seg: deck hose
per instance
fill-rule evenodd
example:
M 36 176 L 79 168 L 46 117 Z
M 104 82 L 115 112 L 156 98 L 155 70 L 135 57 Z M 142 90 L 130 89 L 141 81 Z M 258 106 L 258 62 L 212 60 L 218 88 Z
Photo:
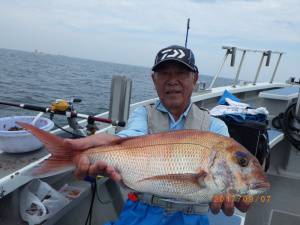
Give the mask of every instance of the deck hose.
M 296 107 L 296 103 L 294 103 L 289 106 L 284 113 L 281 113 L 271 121 L 274 128 L 281 129 L 283 132 L 286 138 L 296 149 L 300 151 L 300 118 L 299 118 L 295 115 Z

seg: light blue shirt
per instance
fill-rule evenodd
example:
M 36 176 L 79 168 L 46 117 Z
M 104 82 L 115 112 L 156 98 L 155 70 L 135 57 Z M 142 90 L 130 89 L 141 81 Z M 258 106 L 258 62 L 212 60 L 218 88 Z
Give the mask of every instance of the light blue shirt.
M 140 106 L 135 109 L 131 114 L 127 123 L 127 128 L 124 130 L 120 131 L 117 135 L 121 137 L 128 137 L 144 135 L 148 134 L 148 126 L 147 119 L 148 117 L 146 108 L 144 106 Z M 185 119 L 190 109 L 192 104 L 191 103 L 185 112 L 181 115 L 177 121 L 175 121 L 173 116 L 172 115 L 164 106 L 160 100 L 157 100 L 155 104 L 156 109 L 160 111 L 168 113 L 171 123 L 170 121 L 169 128 L 171 130 L 180 130 L 184 129 L 184 125 Z M 211 121 L 209 131 L 229 137 L 228 129 L 225 123 L 221 120 L 217 118 L 213 117 L 211 117 Z

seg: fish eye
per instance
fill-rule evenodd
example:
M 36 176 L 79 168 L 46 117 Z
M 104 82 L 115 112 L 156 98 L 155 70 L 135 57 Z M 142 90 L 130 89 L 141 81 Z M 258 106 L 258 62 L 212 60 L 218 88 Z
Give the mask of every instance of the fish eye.
M 248 166 L 249 162 L 250 161 L 246 158 L 238 158 L 238 164 L 242 167 L 244 167 Z
M 235 153 L 237 154 L 235 155 L 238 163 L 241 167 L 245 167 L 248 166 L 249 163 L 249 159 L 247 153 L 243 152 L 239 152 L 241 151 Z

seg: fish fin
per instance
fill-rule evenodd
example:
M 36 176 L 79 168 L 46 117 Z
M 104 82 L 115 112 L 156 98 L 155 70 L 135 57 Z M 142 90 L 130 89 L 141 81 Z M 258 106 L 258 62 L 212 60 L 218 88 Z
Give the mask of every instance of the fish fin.
M 151 177 L 146 178 L 139 181 L 139 182 L 149 180 L 153 181 L 158 180 L 170 181 L 179 182 L 190 183 L 199 185 L 201 188 L 205 188 L 206 186 L 204 180 L 204 179 L 207 174 L 204 170 L 202 170 L 198 173 L 194 173 L 176 174 L 171 174 L 159 175 Z
M 171 174 L 161 175 L 150 177 L 140 180 L 134 184 L 131 188 L 143 192 L 150 192 L 154 194 L 165 196 L 169 198 L 178 198 L 178 195 L 193 195 L 200 191 L 205 190 L 206 186 L 200 185 L 198 181 L 200 175 L 192 173 L 188 173 L 184 174 Z M 153 187 L 161 187 L 159 193 L 153 193 Z
M 202 170 L 201 170 L 197 173 L 198 177 L 198 180 L 197 180 L 200 186 L 204 188 L 206 187 L 205 181 L 204 180 L 206 176 L 207 178 L 208 173 L 206 171 Z
M 29 124 L 21 122 L 15 122 L 30 132 L 41 141 L 52 155 L 45 161 L 31 172 L 32 175 L 39 176 L 45 174 L 56 173 L 70 167 L 73 163 L 73 157 L 77 154 L 72 152 L 70 146 L 68 146 L 68 143 L 65 143 L 63 138 L 54 135 Z M 79 154 L 79 152 L 76 153 Z

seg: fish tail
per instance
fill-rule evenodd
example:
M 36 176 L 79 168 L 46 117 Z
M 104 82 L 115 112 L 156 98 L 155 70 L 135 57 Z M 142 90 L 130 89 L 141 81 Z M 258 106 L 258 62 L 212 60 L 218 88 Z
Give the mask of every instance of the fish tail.
M 42 142 L 50 153 L 51 153 L 51 157 L 50 157 L 40 165 L 36 168 L 32 169 L 34 170 L 30 172 L 30 175 L 38 176 L 42 177 L 43 176 L 49 176 L 73 169 L 74 167 L 73 158 L 77 155 L 81 153 L 77 151 L 72 151 L 68 143 L 62 138 L 40 129 L 27 123 L 21 122 L 15 122 L 30 132 Z

